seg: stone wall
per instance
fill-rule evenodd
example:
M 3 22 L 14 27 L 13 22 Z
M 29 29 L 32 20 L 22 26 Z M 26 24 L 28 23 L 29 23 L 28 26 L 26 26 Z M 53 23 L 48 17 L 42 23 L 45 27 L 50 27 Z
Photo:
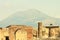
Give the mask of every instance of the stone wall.
M 18 26 L 20 25 L 16 26 L 18 25 L 13 25 L 9 27 L 9 35 L 10 39 L 9 37 L 10 40 L 15 40 L 15 33 L 19 30 L 25 30 L 27 33 L 27 40 L 32 40 L 33 36 L 32 29 L 33 31 L 32 27 L 24 26 L 22 25 Z
M 40 36 L 42 38 L 49 38 L 49 28 L 47 28 L 47 27 L 42 25 L 42 23 L 38 23 L 38 28 L 39 29 L 35 30 L 30 26 L 22 25 L 10 25 L 5 28 L 0 28 L 0 40 L 6 40 L 6 36 L 10 37 L 9 38 L 9 40 L 16 40 L 16 33 L 18 34 L 17 31 L 21 30 L 22 32 L 21 33 L 23 32 L 27 33 L 27 35 L 23 37 L 26 37 L 23 39 L 31 40 L 35 39 L 36 40 L 37 36 L 39 40 Z M 54 28 L 51 28 L 50 33 L 52 38 L 55 38 L 60 37 L 60 27 L 58 26 L 53 27 L 55 26 L 51 26 Z M 21 36 L 18 37 L 17 35 L 17 39 L 18 38 Z M 23 35 L 25 35 L 24 33 Z M 49 27 L 49 26 L 48 25 L 48 27 Z M 27 32 L 25 32 L 25 31 L 26 31 Z M 20 35 L 21 35 L 21 34 L 20 34 Z
M 32 40 L 33 38 L 33 28 L 31 26 L 19 25 L 11 25 L 6 28 L 0 28 L 0 40 L 6 40 L 6 36 L 10 37 L 9 38 L 9 40 L 16 40 L 16 32 L 19 30 L 23 31 L 20 33 L 24 32 L 25 31 L 27 32 L 27 35 L 25 35 L 26 39 L 25 37 L 24 40 L 28 39 L 26 40 Z M 18 35 L 17 38 L 19 38 Z M 23 34 L 24 35 L 26 33 Z M 23 35 L 21 34 L 19 34 L 21 35 Z M 21 38 L 22 37 L 20 37 L 20 38 Z

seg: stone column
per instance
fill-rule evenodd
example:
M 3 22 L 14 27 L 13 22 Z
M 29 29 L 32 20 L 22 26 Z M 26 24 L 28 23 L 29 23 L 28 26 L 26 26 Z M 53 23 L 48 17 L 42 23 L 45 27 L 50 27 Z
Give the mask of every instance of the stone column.
M 42 22 L 38 22 L 38 38 L 42 38 L 42 31 L 43 25 L 42 27 Z
M 0 40 L 2 40 L 2 28 L 0 28 Z

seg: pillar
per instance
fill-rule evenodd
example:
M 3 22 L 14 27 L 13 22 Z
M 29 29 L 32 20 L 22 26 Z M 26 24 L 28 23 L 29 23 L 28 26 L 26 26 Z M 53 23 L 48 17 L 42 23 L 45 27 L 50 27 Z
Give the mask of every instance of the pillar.
M 42 27 L 42 22 L 38 22 L 38 38 L 42 38 L 42 31 L 43 25 Z

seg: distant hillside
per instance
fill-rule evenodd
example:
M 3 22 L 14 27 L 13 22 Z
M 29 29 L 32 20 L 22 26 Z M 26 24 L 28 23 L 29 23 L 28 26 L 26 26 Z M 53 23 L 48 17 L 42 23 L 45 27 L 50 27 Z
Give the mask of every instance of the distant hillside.
M 37 23 L 38 21 L 42 21 L 44 24 L 45 25 L 49 25 L 51 23 L 55 25 L 58 25 L 56 24 L 60 25 L 60 19 L 51 17 L 47 15 L 42 12 L 38 11 L 40 10 L 31 9 L 26 11 L 21 12 L 17 12 L 10 16 L 4 20 L 3 19 L 0 23 L 0 27 L 5 27 L 9 25 L 28 25 L 32 26 L 37 27 Z

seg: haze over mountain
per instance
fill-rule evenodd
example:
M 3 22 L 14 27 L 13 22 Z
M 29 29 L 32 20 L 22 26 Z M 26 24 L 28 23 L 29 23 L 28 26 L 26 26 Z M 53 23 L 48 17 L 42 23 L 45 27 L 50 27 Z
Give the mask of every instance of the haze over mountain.
M 0 22 L 0 27 L 5 27 L 9 25 L 29 25 L 34 27 L 38 27 L 37 26 L 38 21 L 43 22 L 44 25 L 48 25 L 52 23 L 54 25 L 59 25 L 60 27 L 60 19 L 58 18 L 54 18 L 47 15 L 42 12 L 38 11 L 40 10 L 33 9 L 29 9 L 31 10 L 17 12 L 5 19 Z

